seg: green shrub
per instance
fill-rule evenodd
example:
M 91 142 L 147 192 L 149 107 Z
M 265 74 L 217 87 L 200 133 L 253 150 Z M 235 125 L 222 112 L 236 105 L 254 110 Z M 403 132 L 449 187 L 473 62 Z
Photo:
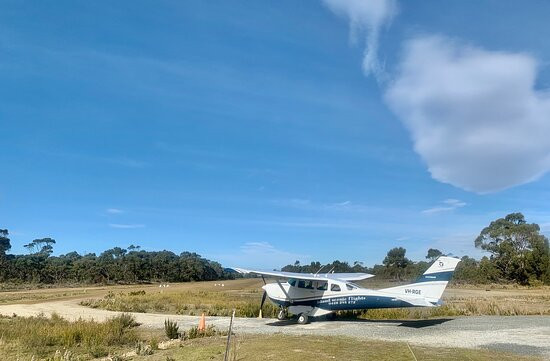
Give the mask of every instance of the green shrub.
M 227 335 L 227 332 L 218 330 L 214 325 L 208 325 L 204 331 L 199 331 L 199 330 L 197 326 L 195 326 L 184 332 L 183 331 L 182 338 L 185 340 L 208 337 L 217 336 L 223 336 Z
M 179 327 L 175 321 L 171 321 L 170 319 L 166 319 L 164 323 L 164 329 L 166 336 L 170 339 L 175 339 L 179 338 L 180 334 L 179 333 Z
M 36 317 L 28 317 L 0 318 L 0 332 L 3 342 L 17 345 L 22 348 L 42 355 L 48 351 L 48 347 L 79 348 L 95 357 L 102 357 L 108 354 L 107 347 L 135 344 L 138 339 L 136 332 L 132 328 L 137 324 L 131 315 L 121 315 L 103 322 L 87 321 L 80 319 L 74 322 L 70 322 L 55 314 L 50 318 L 40 315 Z

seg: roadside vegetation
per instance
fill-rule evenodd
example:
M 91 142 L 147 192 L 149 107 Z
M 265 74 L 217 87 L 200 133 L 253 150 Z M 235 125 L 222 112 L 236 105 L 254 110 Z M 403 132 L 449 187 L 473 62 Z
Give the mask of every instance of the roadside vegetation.
M 131 316 L 124 315 L 102 323 L 81 320 L 70 322 L 54 315 L 50 319 L 43 316 L 26 318 L 18 317 L 0 317 L 0 360 L 40 361 L 115 360 L 119 361 L 130 360 L 164 361 L 173 360 L 222 360 L 227 340 L 226 333 L 209 326 L 205 333 L 194 328 L 181 332 L 179 338 L 171 339 L 158 331 L 140 331 L 135 328 L 135 322 Z M 499 360 L 503 361 L 514 360 L 535 361 L 541 358 L 520 356 L 513 354 L 484 350 L 434 348 L 409 345 L 405 343 L 364 340 L 342 337 L 268 335 L 233 335 L 229 356 L 229 360 L 267 360 L 298 361 L 306 359 L 325 360 L 365 360 L 369 359 L 384 360 L 410 360 L 415 358 L 419 360 Z
M 110 349 L 115 349 L 132 346 L 138 342 L 139 338 L 135 328 L 137 324 L 132 316 L 123 314 L 102 323 L 91 321 L 79 320 L 75 322 L 70 322 L 54 314 L 50 318 L 43 316 L 25 318 L 17 316 L 0 318 L 0 341 L 2 351 L 11 354 L 33 355 L 41 358 L 54 355 L 56 352 L 66 354 L 67 349 L 72 354 L 85 355 L 93 358 L 107 356 Z M 5 360 L 14 358 L 1 358 Z

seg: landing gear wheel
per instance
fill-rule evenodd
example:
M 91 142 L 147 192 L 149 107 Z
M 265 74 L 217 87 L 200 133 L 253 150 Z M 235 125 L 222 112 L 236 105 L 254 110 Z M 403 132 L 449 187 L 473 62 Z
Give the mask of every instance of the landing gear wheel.
M 308 322 L 308 315 L 304 313 L 303 313 L 299 315 L 298 320 L 297 319 L 298 324 L 307 324 Z
M 278 312 L 277 317 L 277 319 L 283 321 L 281 320 L 285 320 L 287 318 L 287 314 L 286 310 L 282 309 Z

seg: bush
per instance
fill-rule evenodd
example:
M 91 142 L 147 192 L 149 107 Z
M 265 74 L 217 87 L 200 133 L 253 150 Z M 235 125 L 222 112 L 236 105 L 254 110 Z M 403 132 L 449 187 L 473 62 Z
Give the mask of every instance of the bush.
M 193 327 L 188 330 L 182 334 L 182 338 L 185 340 L 193 339 L 198 338 L 210 337 L 220 335 L 218 336 L 223 336 L 227 335 L 227 332 L 221 331 L 217 329 L 214 325 L 210 325 L 203 331 L 199 331 L 198 327 L 196 326 Z
M 36 317 L 28 317 L 0 318 L 0 333 L 4 342 L 16 344 L 23 348 L 42 354 L 48 351 L 48 347 L 80 348 L 95 357 L 102 357 L 108 354 L 107 347 L 135 344 L 138 339 L 137 335 L 132 328 L 137 324 L 131 315 L 121 315 L 101 323 L 93 321 L 87 321 L 80 319 L 74 322 L 70 322 L 55 314 L 50 318 L 40 315 Z
M 179 327 L 175 321 L 171 321 L 170 319 L 166 319 L 164 323 L 164 328 L 166 336 L 170 339 L 175 339 L 179 338 L 180 334 L 179 333 Z

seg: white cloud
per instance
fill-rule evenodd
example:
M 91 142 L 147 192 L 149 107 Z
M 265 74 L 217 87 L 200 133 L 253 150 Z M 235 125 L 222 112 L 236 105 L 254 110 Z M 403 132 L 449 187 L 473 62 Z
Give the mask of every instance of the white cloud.
M 387 102 L 411 132 L 415 150 L 427 164 L 432 177 L 436 180 L 479 193 L 493 192 L 535 180 L 550 169 L 550 100 L 549 93 L 535 89 L 537 61 L 527 54 L 490 51 L 460 43 L 441 36 L 426 36 L 412 39 L 406 45 L 399 72 L 387 90 L 386 95 Z M 446 210 L 441 206 L 439 211 Z
M 467 205 L 468 204 L 464 202 L 456 199 L 447 199 L 442 202 L 445 205 L 441 206 L 438 206 L 423 210 L 422 213 L 427 214 L 432 214 L 450 211 L 463 207 Z
M 115 208 L 108 208 L 107 210 L 106 208 L 106 213 L 111 214 L 120 214 L 124 212 L 123 210 Z
M 360 37 L 364 34 L 366 43 L 364 52 L 363 69 L 365 75 L 374 74 L 379 80 L 383 74 L 383 69 L 378 58 L 378 40 L 381 27 L 390 22 L 397 10 L 397 0 L 323 0 L 326 6 L 332 11 L 339 16 L 347 17 L 350 22 L 350 37 L 353 42 L 357 42 Z
M 146 226 L 143 224 L 109 224 L 109 227 L 113 228 L 122 229 L 130 229 L 143 228 Z
M 465 206 L 467 203 L 464 202 L 456 199 L 447 199 L 442 202 L 446 204 L 447 204 L 456 208 Z

